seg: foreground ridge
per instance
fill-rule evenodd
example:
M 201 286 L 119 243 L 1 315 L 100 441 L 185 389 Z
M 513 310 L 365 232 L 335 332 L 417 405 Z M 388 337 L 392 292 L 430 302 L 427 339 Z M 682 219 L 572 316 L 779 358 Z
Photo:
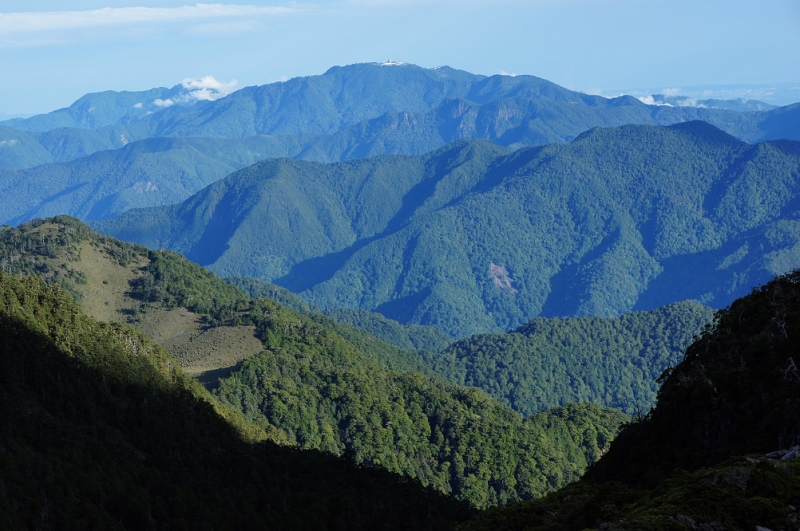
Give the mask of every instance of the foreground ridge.
M 687 351 L 684 360 L 672 370 L 666 371 L 656 407 L 647 415 L 626 426 L 607 453 L 581 480 L 538 501 L 492 510 L 462 529 L 522 530 L 636 529 L 659 530 L 700 529 L 713 531 L 739 529 L 800 530 L 800 458 L 800 378 L 795 361 L 800 357 L 800 270 L 776 278 L 718 313 L 715 321 Z

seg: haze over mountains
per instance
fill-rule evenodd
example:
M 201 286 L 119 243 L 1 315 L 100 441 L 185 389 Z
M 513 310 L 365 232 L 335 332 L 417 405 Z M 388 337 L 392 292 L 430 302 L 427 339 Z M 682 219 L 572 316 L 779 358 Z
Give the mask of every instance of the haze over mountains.
M 433 325 L 457 337 L 518 326 L 534 316 L 613 315 L 691 298 L 721 308 L 753 286 L 798 264 L 797 200 L 800 182 L 800 143 L 784 141 L 748 145 L 701 121 L 667 127 L 637 126 L 592 130 L 571 143 L 508 152 L 484 141 L 465 141 L 422 156 L 386 156 L 329 165 L 284 159 L 263 162 L 231 175 L 178 205 L 130 211 L 112 220 L 94 223 L 99 230 L 149 246 L 173 248 L 224 276 L 243 275 L 274 281 L 322 307 L 351 307 L 377 311 L 400 322 Z
M 800 236 L 800 104 L 774 108 L 751 101 L 695 101 L 673 96 L 603 98 L 577 93 L 532 76 L 479 76 L 445 67 L 430 69 L 392 62 L 333 67 L 325 74 L 236 91 L 208 79 L 153 91 L 89 94 L 67 109 L 0 126 L 0 222 L 0 250 L 0 528 L 203 529 L 564 529 L 797 529 L 800 489 L 799 276 Z
M 159 207 L 96 225 L 121 237 L 177 250 L 224 275 L 244 275 L 279 283 L 324 309 L 340 307 L 378 311 L 401 322 L 434 325 L 455 337 L 517 327 L 535 315 L 615 315 L 690 298 L 719 307 L 795 263 L 792 206 L 796 168 L 793 143 L 769 143 L 750 148 L 743 142 L 800 138 L 799 105 L 760 110 L 757 102 L 694 101 L 659 94 L 654 106 L 627 96 L 610 99 L 574 92 L 534 76 L 482 76 L 446 67 L 427 69 L 411 65 L 370 63 L 331 68 L 326 73 L 197 99 L 187 85 L 141 92 L 87 94 L 70 108 L 8 124 L 31 131 L 1 128 L 0 190 L 17 198 L 0 207 L 0 222 L 17 224 L 36 217 L 65 214 L 88 220 L 106 220 L 138 207 Z M 273 157 L 323 162 L 354 160 L 353 164 L 323 166 Z M 773 171 L 785 186 L 779 194 L 766 185 Z M 687 122 L 687 126 L 660 131 L 652 126 Z M 223 177 L 262 159 L 270 159 L 227 178 Z M 494 143 L 452 144 L 478 138 Z
M 1 122 L 0 126 L 31 132 L 44 133 L 59 129 L 57 145 L 73 144 L 71 152 L 60 152 L 49 137 L 35 134 L 13 136 L 13 131 L 1 129 L 7 137 L 0 153 L 0 166 L 22 168 L 33 163 L 61 162 L 132 141 L 158 136 L 244 138 L 253 136 L 334 135 L 353 127 L 349 133 L 322 142 L 327 148 L 288 149 L 284 155 L 319 160 L 333 160 L 385 153 L 419 154 L 463 138 L 485 138 L 507 146 L 569 141 L 591 127 L 621 125 L 631 123 L 662 125 L 697 119 L 704 120 L 747 142 L 781 138 L 799 138 L 796 106 L 753 112 L 754 107 L 734 102 L 708 102 L 693 106 L 646 105 L 635 98 L 624 96 L 611 99 L 574 92 L 534 76 L 482 76 L 446 67 L 427 69 L 405 64 L 388 66 L 375 63 L 330 68 L 325 74 L 254 87 L 247 87 L 222 98 L 199 101 L 184 86 L 140 92 L 104 92 L 85 96 L 68 108 L 43 115 Z M 166 101 L 172 101 L 195 104 L 164 107 Z
M 711 101 L 690 106 L 681 98 L 673 98 L 670 105 L 646 105 L 632 97 L 605 98 L 574 92 L 534 76 L 480 76 L 446 67 L 427 69 L 405 64 L 385 65 L 374 63 L 332 68 L 324 74 L 242 89 L 225 96 L 226 90 L 198 88 L 199 82 L 141 92 L 105 92 L 86 95 L 68 108 L 22 120 L 12 120 L 0 123 L 0 189 L 17 191 L 21 201 L 4 207 L 0 222 L 17 224 L 38 216 L 68 214 L 84 219 L 104 219 L 136 206 L 155 206 L 178 202 L 237 169 L 269 157 L 287 157 L 324 162 L 340 161 L 383 154 L 422 154 L 464 138 L 482 138 L 510 148 L 570 141 L 591 127 L 630 124 L 666 125 L 700 118 L 747 142 L 779 138 L 800 139 L 797 105 L 760 111 L 755 103 Z M 184 137 L 185 143 L 148 140 L 162 137 Z M 111 155 L 97 152 L 125 148 Z M 218 139 L 212 144 L 197 137 Z

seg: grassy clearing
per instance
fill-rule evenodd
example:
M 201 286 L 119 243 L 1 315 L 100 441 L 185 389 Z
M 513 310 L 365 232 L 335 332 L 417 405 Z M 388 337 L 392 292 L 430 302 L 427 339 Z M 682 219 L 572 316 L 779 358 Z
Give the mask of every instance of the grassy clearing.
M 111 260 L 103 248 L 86 240 L 79 245 L 80 260 L 74 267 L 83 272 L 87 280 L 86 284 L 74 286 L 83 295 L 81 306 L 87 314 L 100 321 L 127 321 L 126 316 L 139 307 L 139 302 L 126 295 L 129 288 L 129 282 L 140 274 L 138 270 L 148 262 L 144 256 L 130 266 L 122 266 Z
M 171 310 L 149 310 L 137 324 L 140 329 L 170 352 L 188 374 L 196 377 L 208 371 L 232 368 L 245 359 L 263 350 L 263 345 L 255 336 L 255 326 L 223 326 L 211 328 L 204 326 L 203 317 L 182 308 Z
M 220 376 L 225 376 L 243 360 L 263 350 L 263 344 L 254 336 L 255 328 L 251 326 L 230 326 L 208 327 L 205 317 L 183 308 L 171 309 L 160 308 L 158 303 L 152 303 L 142 312 L 142 303 L 130 295 L 130 282 L 143 274 L 141 269 L 150 263 L 146 254 L 135 254 L 126 266 L 112 256 L 112 249 L 102 240 L 91 238 L 79 242 L 72 248 L 64 249 L 55 256 L 35 256 L 34 263 L 48 262 L 50 271 L 62 271 L 69 290 L 74 293 L 84 311 L 97 320 L 132 324 L 168 351 L 181 365 L 185 372 L 211 387 Z M 59 229 L 59 225 L 47 223 L 34 228 L 35 239 L 44 242 L 54 238 Z

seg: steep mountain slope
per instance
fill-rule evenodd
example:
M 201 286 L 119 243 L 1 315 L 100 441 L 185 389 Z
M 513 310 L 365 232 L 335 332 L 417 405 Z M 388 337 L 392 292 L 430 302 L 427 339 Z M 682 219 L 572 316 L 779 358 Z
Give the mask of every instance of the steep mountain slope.
M 547 411 L 527 419 L 496 402 L 479 390 L 462 388 L 414 370 L 423 367 L 413 352 L 393 347 L 365 333 L 321 315 L 303 316 L 266 298 L 254 299 L 175 253 L 131 246 L 94 233 L 75 219 L 61 217 L 0 230 L 0 266 L 13 272 L 32 272 L 66 288 L 87 310 L 109 319 L 130 321 L 175 353 L 176 360 L 202 378 L 220 400 L 236 408 L 261 426 L 273 426 L 287 439 L 308 448 L 351 454 L 357 464 L 380 465 L 480 506 L 536 497 L 575 479 L 601 455 L 626 417 L 620 412 L 586 404 Z
M 17 169 L 30 168 L 45 164 L 71 161 L 100 151 L 121 148 L 131 142 L 150 137 L 148 124 L 135 124 L 131 125 L 116 125 L 97 130 L 70 128 L 59 128 L 40 133 L 23 131 L 0 126 L 0 168 Z
M 795 271 L 774 280 L 734 303 L 718 315 L 713 328 L 709 328 L 686 352 L 684 360 L 674 369 L 664 372 L 657 405 L 645 420 L 627 429 L 625 435 L 603 462 L 587 477 L 600 481 L 613 479 L 635 484 L 647 484 L 674 468 L 690 470 L 721 462 L 734 455 L 770 452 L 800 444 L 800 371 L 795 363 L 800 356 L 800 272 Z
M 378 469 L 368 469 L 320 452 L 302 451 L 268 442 L 263 428 L 246 423 L 238 413 L 215 403 L 204 389 L 184 375 L 172 358 L 140 333 L 123 325 L 100 323 L 85 316 L 65 292 L 36 278 L 19 279 L 0 272 L 0 382 L 3 390 L 0 401 L 0 472 L 3 494 L 0 498 L 0 525 L 5 529 L 163 529 L 167 528 L 216 529 L 414 529 L 437 528 L 469 515 L 468 509 L 413 482 Z
M 377 311 L 400 322 L 435 326 L 456 337 L 518 326 L 535 316 L 612 315 L 692 299 L 720 308 L 758 283 L 800 264 L 797 202 L 800 173 L 800 146 L 786 141 L 747 145 L 701 121 L 667 127 L 635 126 L 592 130 L 569 144 L 523 149 L 510 154 L 486 142 L 461 142 L 420 157 L 387 156 L 329 165 L 286 160 L 265 161 L 229 176 L 176 206 L 130 211 L 114 219 L 93 224 L 98 230 L 152 247 L 169 247 L 223 275 L 244 275 L 272 281 L 302 295 L 320 308 L 347 307 Z
M 0 169 L 0 193 L 16 199 L 0 205 L 0 222 L 18 224 L 37 217 L 66 214 L 83 219 L 104 219 L 134 207 L 155 206 L 176 203 L 234 171 L 264 158 L 300 150 L 283 144 L 293 140 L 256 137 L 242 140 L 157 138 L 133 142 L 114 150 L 103 151 L 66 163 L 42 165 L 24 170 Z
M 588 402 L 618 409 L 632 415 L 650 409 L 654 404 L 658 387 L 656 380 L 664 370 L 677 364 L 690 343 L 713 318 L 713 309 L 691 302 L 674 303 L 654 310 L 634 312 L 614 318 L 589 317 L 575 318 L 535 318 L 516 330 L 505 333 L 476 335 L 453 343 L 447 335 L 432 327 L 400 324 L 375 313 L 362 310 L 330 309 L 324 313 L 336 320 L 327 319 L 303 299 L 276 285 L 245 277 L 232 277 L 226 280 L 252 296 L 268 296 L 348 338 L 348 330 L 340 328 L 342 323 L 351 324 L 392 345 L 417 351 L 422 367 L 456 384 L 476 387 L 518 412 L 528 415 L 572 402 Z
M 571 140 L 591 127 L 630 124 L 664 125 L 702 119 L 747 142 L 782 138 L 800 140 L 800 128 L 790 114 L 794 106 L 756 111 L 740 102 L 706 102 L 691 106 L 646 105 L 630 95 L 611 99 L 571 91 L 535 76 L 481 76 L 445 67 L 429 69 L 407 64 L 390 66 L 376 63 L 334 67 L 321 75 L 298 78 L 261 86 L 244 88 L 216 101 L 196 102 L 190 90 L 181 86 L 142 92 L 108 92 L 86 95 L 69 108 L 27 119 L 4 122 L 0 125 L 28 131 L 49 131 L 58 128 L 63 141 L 73 145 L 84 143 L 82 155 L 92 154 L 85 140 L 87 127 L 119 147 L 120 141 L 166 136 L 241 138 L 262 135 L 289 137 L 298 135 L 327 136 L 321 143 L 307 146 L 306 159 L 329 161 L 388 153 L 420 154 L 462 138 L 486 138 L 504 145 L 538 145 Z M 0 166 L 22 168 L 36 160 L 36 145 L 26 151 L 22 145 L 39 136 L 1 128 L 8 134 L 16 134 L 16 149 L 0 149 Z M 51 152 L 52 161 L 39 152 L 40 163 L 71 161 L 44 137 L 39 148 Z M 155 102 L 179 103 L 168 108 L 159 107 Z M 666 100 L 678 103 L 683 100 L 659 96 L 659 102 Z
M 411 350 L 425 350 L 431 353 L 439 352 L 452 343 L 452 338 L 445 333 L 433 327 L 414 325 L 403 325 L 393 320 L 389 320 L 380 314 L 368 311 L 337 308 L 326 309 L 325 315 L 331 318 L 331 326 L 350 325 L 367 332 L 376 338 L 400 348 Z M 319 323 L 322 319 L 319 310 L 300 297 L 281 287 L 271 283 L 247 277 L 230 277 L 225 280 L 252 297 L 267 297 L 295 311 L 309 315 Z M 341 329 L 339 333 L 346 336 L 345 330 Z
M 277 135 L 296 134 L 331 134 L 364 121 L 384 117 L 389 113 L 426 113 L 439 108 L 427 121 L 461 103 L 451 100 L 462 100 L 489 107 L 484 115 L 496 115 L 499 123 L 523 117 L 517 134 L 535 139 L 532 144 L 569 140 L 591 127 L 631 123 L 663 125 L 698 119 L 707 121 L 748 142 L 765 139 L 759 128 L 770 112 L 741 112 L 715 108 L 647 106 L 629 96 L 611 99 L 574 92 L 535 76 L 481 76 L 445 67 L 427 69 L 408 64 L 389 66 L 377 63 L 333 67 L 322 75 L 297 78 L 281 83 L 245 88 L 217 101 L 181 108 L 172 108 L 143 118 L 155 126 L 154 134 L 158 136 L 188 136 L 245 137 L 261 134 Z M 790 130 L 787 138 L 800 139 L 800 130 L 795 122 L 782 121 Z M 498 115 L 491 104 L 497 104 L 502 111 Z M 428 149 L 432 149 L 456 138 L 445 138 L 444 142 Z
M 588 317 L 554 319 L 536 318 L 510 333 L 478 335 L 456 342 L 439 354 L 422 353 L 424 362 L 437 373 L 456 383 L 477 387 L 523 414 L 529 414 L 569 402 L 588 402 L 620 409 L 632 415 L 650 409 L 655 401 L 658 385 L 655 381 L 663 371 L 679 362 L 686 347 L 713 317 L 711 308 L 688 302 L 681 302 L 645 312 L 634 312 L 615 318 Z
M 170 88 L 161 87 L 142 91 L 107 91 L 87 94 L 77 100 L 69 107 L 23 119 L 19 118 L 0 122 L 0 126 L 10 127 L 22 131 L 43 132 L 61 128 L 98 129 L 108 126 L 128 123 L 136 118 L 140 118 L 161 110 L 164 105 L 184 105 L 194 103 L 196 99 L 189 97 L 191 91 L 181 84 Z
M 800 374 L 795 364 L 800 354 L 800 272 L 796 271 L 775 279 L 718 313 L 715 323 L 687 350 L 683 362 L 664 373 L 656 407 L 646 416 L 626 427 L 612 444 L 608 453 L 591 469 L 582 480 L 537 502 L 492 511 L 465 528 L 501 530 L 522 529 L 557 530 L 598 529 L 799 529 L 800 517 L 796 500 L 800 499 Z

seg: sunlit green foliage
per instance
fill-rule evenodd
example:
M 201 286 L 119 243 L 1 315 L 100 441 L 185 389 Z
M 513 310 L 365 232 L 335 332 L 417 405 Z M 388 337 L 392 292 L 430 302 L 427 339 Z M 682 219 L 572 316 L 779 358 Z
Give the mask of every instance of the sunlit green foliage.
M 793 141 L 747 145 L 700 121 L 668 127 L 630 126 L 589 131 L 571 143 L 508 152 L 484 141 L 461 142 L 420 157 L 387 156 L 330 165 L 288 160 L 266 161 L 231 175 L 177 206 L 132 211 L 93 226 L 123 239 L 175 250 L 223 275 L 247 275 L 282 285 L 323 309 L 344 307 L 375 311 L 404 324 L 432 325 L 455 337 L 516 328 L 535 316 L 612 316 L 689 299 L 720 308 L 759 283 L 800 264 L 800 222 L 793 206 L 800 193 L 800 147 Z
M 323 312 L 341 327 L 337 330 L 341 335 L 345 334 L 343 325 L 350 325 L 362 330 L 387 343 L 408 350 L 424 350 L 437 353 L 453 342 L 446 333 L 432 327 L 415 325 L 403 325 L 374 312 L 339 308 L 331 308 Z M 299 312 L 314 316 L 315 319 L 320 319 L 319 310 L 300 297 L 275 284 L 247 277 L 229 277 L 225 280 L 253 297 L 265 296 L 272 299 L 289 308 Z
M 172 251 L 152 251 L 108 239 L 105 253 L 114 260 L 125 260 L 134 255 L 137 273 L 127 294 L 140 302 L 131 318 L 135 325 L 138 313 L 184 307 L 202 315 L 207 326 L 253 325 L 265 351 L 244 361 L 216 386 L 215 394 L 221 401 L 245 413 L 248 419 L 280 431 L 287 439 L 303 446 L 350 456 L 356 463 L 385 468 L 414 478 L 441 491 L 451 493 L 480 507 L 539 496 L 577 478 L 608 446 L 625 414 L 591 405 L 571 405 L 526 419 L 479 391 L 448 384 L 432 374 L 413 351 L 392 346 L 356 328 L 314 311 L 300 314 L 264 297 L 255 299 Z M 7 242 L 35 240 L 43 227 L 59 235 L 61 228 L 75 227 L 72 243 L 74 249 L 106 239 L 71 218 L 59 218 L 6 229 Z
M 466 529 L 565 531 L 587 529 L 666 530 L 695 529 L 796 529 L 800 514 L 800 458 L 770 452 L 800 447 L 800 377 L 795 360 L 800 359 L 800 270 L 775 279 L 716 314 L 715 322 L 688 348 L 681 364 L 663 374 L 663 383 L 655 409 L 625 427 L 606 455 L 579 481 L 540 500 L 485 512 L 480 519 L 467 525 Z
M 654 405 L 658 386 L 656 380 L 667 367 L 677 365 L 691 341 L 713 317 L 713 310 L 704 306 L 684 301 L 653 310 L 629 313 L 617 318 L 586 317 L 576 318 L 535 318 L 515 331 L 504 334 L 476 335 L 455 343 L 440 353 L 421 352 L 424 362 L 437 373 L 458 384 L 478 387 L 514 409 L 528 415 L 547 408 L 572 402 L 589 402 L 620 409 L 632 415 L 638 411 L 646 412 Z
M 407 529 L 440 528 L 470 515 L 467 508 L 410 480 L 374 468 L 368 469 L 323 453 L 280 446 L 268 441 L 264 428 L 280 440 L 281 433 L 262 422 L 261 427 L 245 422 L 239 413 L 215 402 L 200 385 L 188 378 L 162 349 L 125 325 L 99 323 L 84 316 L 66 292 L 37 278 L 19 279 L 0 272 L 0 486 L 0 525 L 4 529 L 281 529 Z

